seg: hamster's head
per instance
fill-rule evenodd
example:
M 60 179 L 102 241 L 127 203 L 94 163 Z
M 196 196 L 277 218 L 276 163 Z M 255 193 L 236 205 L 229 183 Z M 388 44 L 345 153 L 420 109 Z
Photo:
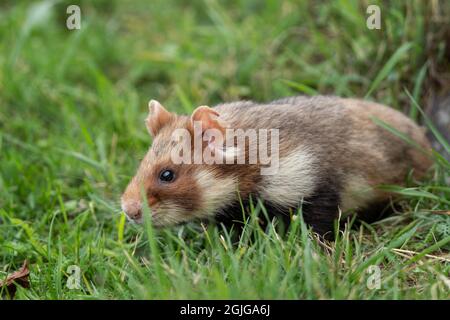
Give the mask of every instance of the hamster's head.
M 195 141 L 200 141 L 201 152 L 215 145 L 204 138 L 208 129 L 217 130 L 223 133 L 224 127 L 217 112 L 206 106 L 198 107 L 191 116 L 180 116 L 168 111 L 157 101 L 151 100 L 149 104 L 149 114 L 145 122 L 148 130 L 153 139 L 152 145 L 140 164 L 136 174 L 129 183 L 121 198 L 122 209 L 130 220 L 140 223 L 143 219 L 143 209 L 145 201 L 149 208 L 153 226 L 160 227 L 183 223 L 191 220 L 212 218 L 214 213 L 236 198 L 237 180 L 230 171 L 224 170 L 222 165 L 199 163 L 194 159 L 196 146 Z M 194 123 L 201 122 L 201 131 L 194 130 Z

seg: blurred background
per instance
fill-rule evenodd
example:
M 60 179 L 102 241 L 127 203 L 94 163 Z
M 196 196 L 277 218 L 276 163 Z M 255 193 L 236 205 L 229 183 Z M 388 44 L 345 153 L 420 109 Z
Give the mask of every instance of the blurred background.
M 166 1 L 2 1 L 0 5 L 0 112 L 1 151 L 0 207 L 17 209 L 18 216 L 28 217 L 48 210 L 58 198 L 105 198 L 116 206 L 119 195 L 150 142 L 143 124 L 149 99 L 157 99 L 174 112 L 190 112 L 195 106 L 239 99 L 264 101 L 297 94 L 330 94 L 373 99 L 403 111 L 420 122 L 420 116 L 407 95 L 406 89 L 430 115 L 448 138 L 450 73 L 450 3 L 446 1 L 278 1 L 219 1 L 215 0 L 195 1 L 172 0 Z M 379 4 L 381 16 L 381 29 L 369 30 L 366 25 L 368 4 Z M 81 10 L 81 30 L 67 30 L 67 6 L 77 4 Z
M 106 235 L 106 248 L 109 235 L 124 231 L 119 212 L 119 196 L 151 142 L 144 125 L 148 100 L 157 99 L 172 111 L 186 114 L 198 106 L 240 99 L 267 101 L 285 96 L 325 94 L 372 99 L 398 109 L 422 124 L 421 114 L 414 106 L 408 92 L 431 118 L 448 141 L 450 129 L 450 1 L 377 1 L 303 1 L 253 0 L 223 1 L 151 0 L 43 1 L 1 0 L 0 5 L 0 241 L 3 245 L 0 255 L 0 265 L 20 265 L 24 257 L 38 258 L 58 248 L 47 248 L 49 227 L 57 214 L 63 217 L 55 231 L 70 242 L 80 238 L 79 230 L 92 230 L 81 237 L 86 244 L 99 234 Z M 68 30 L 66 8 L 74 3 L 81 8 L 81 30 Z M 378 4 L 381 15 L 381 29 L 369 30 L 366 25 L 369 4 Z

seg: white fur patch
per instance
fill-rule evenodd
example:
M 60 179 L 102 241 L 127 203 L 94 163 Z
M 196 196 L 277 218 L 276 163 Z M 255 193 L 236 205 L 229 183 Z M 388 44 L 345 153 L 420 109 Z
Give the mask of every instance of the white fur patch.
M 153 224 L 157 227 L 172 225 L 175 225 L 182 222 L 188 220 L 189 215 L 187 215 L 185 210 L 177 205 L 172 204 L 162 204 L 156 209 L 151 211 L 153 216 L 151 216 Z
M 303 146 L 279 160 L 279 169 L 277 174 L 264 176 L 259 191 L 262 198 L 274 204 L 282 207 L 289 206 L 295 206 L 299 205 L 302 199 L 312 194 L 316 184 L 317 171 L 314 157 L 312 151 Z
M 351 176 L 345 183 L 342 195 L 341 196 L 341 210 L 344 212 L 351 209 L 357 209 L 365 206 L 369 202 L 374 199 L 375 195 L 374 190 L 363 177 L 359 176 Z
M 217 178 L 212 170 L 204 169 L 197 172 L 195 179 L 201 191 L 202 199 L 201 210 L 195 214 L 199 217 L 206 217 L 210 216 L 237 198 L 237 178 L 232 176 L 224 178 Z

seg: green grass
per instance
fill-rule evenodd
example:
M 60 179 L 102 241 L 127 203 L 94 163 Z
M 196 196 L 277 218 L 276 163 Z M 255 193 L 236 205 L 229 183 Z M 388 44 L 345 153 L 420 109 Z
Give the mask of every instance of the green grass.
M 25 299 L 259 298 L 288 299 L 449 299 L 450 245 L 450 165 L 440 154 L 426 182 L 409 181 L 409 188 L 388 187 L 401 196 L 402 211 L 388 219 L 341 233 L 335 243 L 322 244 L 306 229 L 298 213 L 287 235 L 279 235 L 274 224 L 266 230 L 257 229 L 255 216 L 263 210 L 256 204 L 240 243 L 233 245 L 228 232 L 218 227 L 194 224 L 163 230 L 153 230 L 148 220 L 145 228 L 127 224 L 119 208 L 119 197 L 151 142 L 143 123 L 149 98 L 159 99 L 172 111 L 187 112 L 200 105 L 240 99 L 268 100 L 295 94 L 328 94 L 375 99 L 421 120 L 422 114 L 413 102 L 423 103 L 430 56 L 425 51 L 432 1 L 384 1 L 382 6 L 382 30 L 368 30 L 365 26 L 365 1 L 337 1 L 322 3 L 299 1 L 180 1 L 10 1 L 0 3 L 0 279 L 20 267 L 25 258 L 30 261 L 31 289 L 18 289 L 16 298 Z M 82 30 L 69 32 L 65 27 L 66 6 L 81 2 Z M 66 284 L 70 264 L 80 266 L 83 283 L 80 289 L 67 289 Z M 372 265 L 379 266 L 381 274 L 381 289 L 369 289 Z M 447 10 L 449 4 L 443 1 L 438 5 Z

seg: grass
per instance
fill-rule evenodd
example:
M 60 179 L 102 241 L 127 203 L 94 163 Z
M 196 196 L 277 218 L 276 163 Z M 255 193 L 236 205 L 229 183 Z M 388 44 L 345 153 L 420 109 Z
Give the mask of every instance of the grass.
M 30 260 L 30 289 L 19 288 L 16 299 L 164 299 L 172 298 L 361 299 L 448 299 L 450 291 L 450 211 L 449 162 L 436 153 L 436 164 L 425 182 L 409 181 L 408 188 L 388 186 L 400 196 L 401 212 L 385 220 L 340 233 L 335 243 L 321 243 L 307 230 L 298 213 L 287 235 L 281 237 L 276 231 L 276 223 L 263 230 L 256 228 L 256 216 L 265 210 L 255 204 L 242 239 L 234 246 L 228 232 L 217 227 L 194 224 L 163 230 L 154 230 L 149 220 L 143 228 L 129 225 L 120 211 L 118 199 L 151 141 L 143 124 L 149 99 L 156 98 L 173 111 L 189 112 L 199 105 L 239 99 L 268 100 L 295 94 L 327 94 L 374 99 L 423 120 L 416 103 L 423 105 L 431 58 L 437 64 L 441 55 L 430 57 L 426 49 L 426 37 L 433 29 L 433 10 L 449 10 L 447 2 L 390 1 L 381 3 L 382 30 L 368 30 L 365 26 L 367 1 L 337 1 L 324 4 L 302 1 L 191 1 L 20 1 L 6 0 L 0 4 L 0 176 L 0 279 L 20 267 L 25 259 Z M 76 32 L 65 29 L 66 7 L 75 3 L 81 4 L 82 28 Z M 81 270 L 81 289 L 69 289 L 66 285 L 73 264 Z M 380 289 L 373 288 L 373 275 L 380 271 Z

